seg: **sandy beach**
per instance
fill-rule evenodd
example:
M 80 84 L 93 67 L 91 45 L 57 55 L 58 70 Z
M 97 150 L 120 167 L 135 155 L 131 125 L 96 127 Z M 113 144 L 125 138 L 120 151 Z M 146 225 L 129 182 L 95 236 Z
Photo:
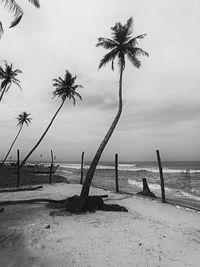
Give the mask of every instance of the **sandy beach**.
M 23 204 L 4 206 L 5 211 L 0 214 L 0 257 L 1 259 L 0 266 L 18 266 L 22 267 L 31 266 L 43 267 L 80 266 L 189 266 L 199 266 L 200 256 L 199 252 L 200 246 L 200 232 L 199 227 L 200 217 L 200 213 L 186 209 L 169 205 L 138 197 L 114 193 L 95 188 L 91 188 L 90 194 L 108 194 L 108 198 L 104 200 L 106 204 L 118 204 L 126 207 L 129 212 L 116 212 L 96 211 L 95 213 L 75 214 L 71 214 L 62 210 L 58 210 L 48 207 L 44 204 Z M 63 199 L 80 193 L 81 186 L 76 184 L 57 183 L 52 185 L 45 184 L 43 189 L 35 191 L 4 193 L 0 195 L 1 201 L 40 198 L 44 198 Z

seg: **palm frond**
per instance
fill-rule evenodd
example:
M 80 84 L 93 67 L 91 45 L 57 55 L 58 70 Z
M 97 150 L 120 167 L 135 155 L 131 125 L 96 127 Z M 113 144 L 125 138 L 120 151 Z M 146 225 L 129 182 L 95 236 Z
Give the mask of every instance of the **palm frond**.
M 23 12 L 15 18 L 14 21 L 13 20 L 9 28 L 15 27 L 21 20 L 23 15 Z
M 140 48 L 136 47 L 132 49 L 134 50 L 136 56 L 139 55 L 145 56 L 149 57 L 149 54 L 147 52 Z
M 22 92 L 22 88 L 19 83 L 14 80 L 12 80 L 13 83 L 19 87 Z
M 40 6 L 39 0 L 30 0 L 28 1 L 36 7 L 39 8 Z
M 11 86 L 11 82 L 8 84 L 7 85 L 5 92 L 8 92 Z
M 131 51 L 127 51 L 127 54 L 126 54 L 131 63 L 137 68 L 140 68 L 141 64 L 141 62 L 136 58 L 135 54 L 131 53 Z
M 118 54 L 118 50 L 117 49 L 113 49 L 113 50 L 106 54 L 104 56 L 101 60 L 98 68 L 99 69 L 103 66 L 110 62 L 111 60 L 112 66 L 113 68 L 113 61 L 117 55 Z
M 1 91 L 6 85 L 7 87 L 8 82 L 6 79 L 2 81 L 1 86 Z
M 15 69 L 17 70 L 14 70 L 14 73 L 21 74 L 19 73 L 24 73 L 19 69 Z
M 0 40 L 4 32 L 3 27 L 1 21 L 0 22 Z
M 23 11 L 19 4 L 14 0 L 1 0 L 5 7 L 8 7 L 9 11 L 13 12 L 15 17 L 15 18 L 12 22 L 9 28 L 15 27 L 21 20 L 23 15 Z M 37 8 L 41 7 L 40 6 L 39 0 L 27 0 Z M 1 23 L 0 35 L 0 39 L 3 32 L 3 28 Z
M 98 44 L 97 42 L 96 47 L 102 46 L 103 48 L 108 49 L 112 49 L 116 47 L 119 43 L 118 43 L 115 41 L 111 39 L 107 38 L 100 37 L 99 39 L 98 37 Z
M 9 11 L 13 12 L 15 16 L 19 17 L 18 16 L 22 13 L 23 13 L 22 8 L 17 4 L 15 0 L 2 0 L 0 1 L 5 4 L 3 5 L 6 7 L 8 7 Z
M 126 24 L 124 26 L 124 31 L 127 37 L 127 39 L 129 39 L 133 31 L 133 18 L 132 17 L 128 19 Z
M 114 27 L 111 27 L 113 38 L 113 39 L 121 44 L 126 42 L 130 39 L 132 32 L 133 25 L 133 21 L 132 17 L 129 19 L 128 19 L 127 23 L 123 26 L 120 22 L 116 23 Z
M 136 46 L 138 43 L 138 39 L 144 39 L 146 35 L 147 34 L 141 34 L 143 35 L 139 35 L 131 39 L 127 42 L 127 45 Z

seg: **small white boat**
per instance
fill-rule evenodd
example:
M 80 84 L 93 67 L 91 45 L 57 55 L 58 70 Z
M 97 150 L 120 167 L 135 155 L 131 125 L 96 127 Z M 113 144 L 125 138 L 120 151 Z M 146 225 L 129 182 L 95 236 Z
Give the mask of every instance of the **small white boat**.
M 22 166 L 20 170 L 22 172 L 40 173 L 47 174 L 51 172 L 50 171 L 52 172 L 51 173 L 55 173 L 55 172 L 58 168 L 61 165 L 54 165 L 53 163 L 52 168 L 53 169 L 51 169 L 51 165 L 41 164 L 26 164 Z M 15 163 L 11 163 L 13 164 L 7 164 L 3 166 L 4 168 L 13 169 L 16 171 L 17 169 L 17 164 Z
M 52 165 L 52 169 L 51 169 L 51 165 L 38 164 L 40 165 L 35 165 L 36 167 L 36 173 L 50 173 L 51 170 L 51 174 L 52 173 L 56 173 L 54 172 L 58 169 L 59 165 Z

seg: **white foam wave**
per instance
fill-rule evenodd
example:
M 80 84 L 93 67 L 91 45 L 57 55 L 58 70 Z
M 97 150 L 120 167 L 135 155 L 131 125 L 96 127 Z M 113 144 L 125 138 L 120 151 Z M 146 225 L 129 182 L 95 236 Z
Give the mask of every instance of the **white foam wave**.
M 195 190 L 195 195 L 191 193 L 180 190 L 168 188 L 169 187 L 165 187 L 165 191 L 169 194 L 175 196 L 173 197 L 178 197 L 200 201 L 200 192 L 197 190 Z M 153 192 L 161 190 L 160 185 L 155 183 L 154 184 L 148 183 L 150 190 L 154 191 Z M 137 181 L 129 179 L 128 182 L 130 184 L 137 187 L 142 188 L 143 186 L 142 182 Z M 198 192 L 198 196 L 197 194 Z
M 72 172 L 64 170 L 62 170 L 62 173 L 72 174 Z
M 141 182 L 129 179 L 128 178 L 128 183 L 135 186 L 142 188 L 143 187 L 143 183 Z M 150 190 L 159 190 L 161 189 L 160 184 L 154 183 L 155 184 L 149 183 L 148 183 Z M 167 187 L 165 187 L 166 192 L 167 191 L 171 191 L 171 189 Z
M 159 171 L 158 167 L 142 167 L 138 166 L 135 164 L 119 164 L 118 166 L 118 170 L 121 171 L 128 171 L 139 172 L 144 171 L 148 172 L 159 173 Z M 173 169 L 164 167 L 163 169 L 163 173 L 186 173 L 187 170 L 181 169 Z M 71 169 L 79 169 L 81 168 L 81 164 L 74 163 L 70 163 L 68 164 L 61 164 L 61 167 L 63 167 Z M 115 168 L 115 166 L 109 165 L 101 165 L 101 164 L 97 166 L 97 169 L 102 170 L 114 170 Z M 191 169 L 190 172 L 191 173 L 200 173 L 200 169 L 195 170 Z M 87 164 L 84 164 L 84 168 L 87 169 L 91 166 Z
M 193 199 L 199 201 L 200 201 L 200 196 L 197 196 L 187 192 L 182 191 L 178 192 L 180 193 L 181 197 Z

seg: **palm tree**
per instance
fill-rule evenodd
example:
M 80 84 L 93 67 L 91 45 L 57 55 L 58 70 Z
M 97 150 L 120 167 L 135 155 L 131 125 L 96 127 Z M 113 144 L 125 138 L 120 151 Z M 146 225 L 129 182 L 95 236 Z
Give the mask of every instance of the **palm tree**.
M 13 83 L 19 87 L 21 90 L 20 81 L 15 77 L 20 73 L 22 73 L 22 71 L 18 69 L 14 70 L 13 71 L 13 66 L 11 62 L 10 66 L 7 62 L 5 62 L 5 66 L 4 70 L 0 65 L 0 79 L 2 80 L 0 90 L 1 93 L 0 98 L 0 103 L 2 99 L 4 94 L 9 90 L 12 83 Z
M 137 68 L 141 67 L 141 63 L 137 57 L 141 55 L 148 56 L 148 53 L 143 50 L 137 46 L 138 42 L 137 43 L 138 39 L 143 39 L 147 34 L 143 34 L 132 38 L 133 24 L 133 19 L 130 17 L 124 26 L 120 23 L 116 23 L 114 27 L 111 28 L 112 32 L 112 39 L 106 38 L 98 38 L 98 42 L 95 46 L 101 46 L 106 49 L 111 50 L 111 51 L 104 55 L 99 65 L 99 69 L 104 66 L 111 61 L 111 66 L 114 71 L 114 61 L 117 57 L 120 74 L 119 83 L 119 105 L 117 113 L 108 131 L 100 145 L 92 161 L 84 182 L 81 193 L 81 197 L 87 197 L 89 194 L 90 185 L 98 163 L 103 151 L 111 136 L 118 122 L 122 112 L 122 79 L 123 73 L 125 69 L 125 55 L 129 59 L 132 64 Z
M 6 160 L 9 155 L 11 150 L 17 139 L 23 127 L 24 123 L 25 123 L 28 127 L 30 122 L 31 123 L 32 118 L 28 117 L 30 116 L 30 112 L 29 114 L 25 112 L 22 112 L 21 115 L 20 113 L 16 119 L 18 120 L 18 122 L 17 126 L 20 126 L 19 130 L 17 134 L 8 151 L 1 165 L 2 168 Z
M 15 17 L 15 18 L 12 22 L 10 26 L 10 28 L 14 27 L 20 22 L 23 15 L 23 11 L 19 4 L 14 0 L 1 0 L 1 2 L 5 5 L 3 6 L 8 6 L 9 11 L 13 12 Z M 38 8 L 40 7 L 39 0 L 27 0 L 31 3 L 36 7 Z M 2 32 L 0 30 L 0 33 L 4 33 L 3 32 L 3 26 L 2 28 Z M 0 23 L 2 26 L 1 22 Z
M 80 94 L 76 92 L 76 89 L 79 88 L 83 88 L 83 86 L 81 85 L 76 85 L 74 84 L 77 77 L 75 75 L 73 78 L 70 72 L 66 70 L 65 76 L 63 80 L 60 76 L 58 79 L 53 79 L 53 86 L 57 87 L 56 88 L 54 92 L 53 90 L 53 98 L 57 96 L 61 98 L 62 100 L 61 104 L 51 120 L 49 124 L 39 140 L 24 159 L 21 164 L 19 168 L 21 168 L 31 155 L 38 146 L 43 139 L 53 122 L 59 112 L 64 104 L 66 99 L 72 100 L 74 105 L 76 104 L 76 97 L 78 97 L 81 101 L 82 99 L 82 98 Z

